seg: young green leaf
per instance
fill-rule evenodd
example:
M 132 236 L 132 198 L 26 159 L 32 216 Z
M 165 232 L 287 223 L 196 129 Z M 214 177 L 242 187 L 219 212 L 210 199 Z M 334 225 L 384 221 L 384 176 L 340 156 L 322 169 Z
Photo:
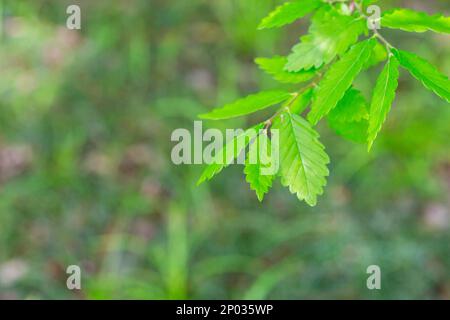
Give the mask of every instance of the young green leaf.
M 355 43 L 360 35 L 367 30 L 367 25 L 363 19 L 359 19 L 352 16 L 341 15 L 336 9 L 324 8 L 316 13 L 313 19 L 312 24 L 309 30 L 309 34 L 302 37 L 301 42 L 293 47 L 292 52 L 288 57 L 288 61 L 285 67 L 287 71 L 295 72 L 303 69 L 307 70 L 314 67 L 317 68 L 332 61 L 336 56 L 344 54 L 351 45 Z
M 372 38 L 359 43 L 353 46 L 339 61 L 332 65 L 322 81 L 320 83 L 313 100 L 310 113 L 308 115 L 308 120 L 314 125 L 318 123 L 320 119 L 329 113 L 343 97 L 348 89 L 369 59 L 376 42 L 376 40 Z
M 244 172 L 246 176 L 246 180 L 250 185 L 251 189 L 255 191 L 259 200 L 262 201 L 265 195 L 269 190 L 276 175 L 274 174 L 266 174 L 262 169 L 267 168 L 271 165 L 271 147 L 270 140 L 266 134 L 261 134 L 249 148 L 249 154 L 247 157 Z M 253 154 L 255 159 L 252 160 L 251 154 Z
M 313 94 L 313 89 L 309 88 L 302 93 L 298 96 L 294 97 L 295 101 L 291 104 L 289 108 L 293 114 L 301 114 L 307 108 L 311 101 Z
M 364 119 L 359 121 L 351 122 L 346 122 L 340 121 L 336 119 L 330 120 L 332 119 L 328 118 L 328 124 L 331 129 L 337 134 L 348 140 L 358 143 L 362 144 L 366 143 L 367 139 L 368 121 Z
M 424 59 L 412 53 L 400 50 L 393 49 L 393 53 L 397 58 L 402 66 L 408 70 L 415 78 L 422 82 L 424 86 L 435 93 L 440 97 L 444 99 L 448 102 L 450 102 L 450 82 L 447 76 L 444 75 L 439 72 L 436 67 Z
M 291 2 L 287 2 L 279 6 L 266 17 L 263 19 L 258 27 L 258 29 L 272 28 L 279 27 L 289 24 L 303 17 L 314 10 L 321 5 L 321 1 L 317 0 L 296 0 Z
M 274 128 L 279 130 L 279 146 L 275 146 L 279 149 L 281 184 L 289 188 L 291 193 L 295 193 L 300 200 L 304 200 L 311 206 L 315 206 L 317 201 L 317 196 L 323 194 L 323 188 L 326 184 L 326 178 L 329 174 L 327 166 L 329 162 L 329 156 L 324 152 L 324 147 L 318 139 L 319 135 L 311 126 L 311 125 L 300 116 L 288 113 L 283 113 L 279 121 L 274 124 Z
M 344 96 L 338 103 L 334 109 L 329 113 L 328 117 L 329 119 L 344 122 L 357 122 L 369 118 L 368 108 L 366 100 L 360 91 L 352 87 L 347 90 Z
M 214 156 L 212 163 L 207 166 L 202 173 L 197 183 L 197 186 L 204 182 L 211 179 L 220 172 L 237 158 L 250 142 L 254 140 L 258 136 L 259 132 L 264 126 L 264 124 L 258 124 L 239 135 L 235 136 L 231 140 L 226 142 L 225 146 Z
M 336 106 L 328 115 L 328 125 L 338 134 L 349 140 L 360 143 L 366 142 L 368 124 L 367 120 L 369 116 L 367 103 L 364 97 L 360 91 L 354 88 L 350 88 Z
M 381 73 L 376 83 L 371 103 L 370 112 L 368 132 L 368 149 L 370 150 L 377 135 L 386 119 L 388 113 L 391 108 L 392 103 L 395 97 L 395 92 L 398 86 L 399 70 L 399 62 L 395 56 L 391 56 Z
M 442 15 L 428 15 L 427 13 L 415 11 L 408 9 L 395 9 L 384 14 L 381 20 L 382 26 L 394 29 L 398 29 L 410 32 L 422 32 L 431 31 L 439 33 L 450 33 L 450 17 L 446 17 Z
M 364 70 L 368 69 L 374 66 L 379 64 L 381 62 L 387 60 L 388 56 L 388 53 L 386 47 L 379 42 L 377 42 L 374 47 L 371 55 L 370 58 L 364 66 L 363 69 Z
M 316 74 L 317 70 L 315 69 L 307 70 L 303 70 L 296 72 L 289 72 L 284 69 L 287 62 L 287 58 L 280 56 L 275 56 L 271 58 L 256 58 L 255 61 L 259 66 L 263 70 L 270 75 L 276 80 L 282 83 L 299 83 L 307 81 L 313 78 Z
M 263 91 L 256 94 L 250 95 L 233 103 L 228 104 L 221 108 L 214 109 L 214 110 L 208 113 L 198 116 L 203 119 L 209 119 L 214 120 L 227 119 L 245 115 L 250 114 L 255 112 L 269 107 L 282 102 L 290 98 L 292 95 L 291 93 L 284 91 Z

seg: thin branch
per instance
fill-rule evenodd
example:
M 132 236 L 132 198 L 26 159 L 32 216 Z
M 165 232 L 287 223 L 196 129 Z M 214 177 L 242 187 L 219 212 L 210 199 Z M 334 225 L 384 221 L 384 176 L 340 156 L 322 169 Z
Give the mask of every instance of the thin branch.
M 371 29 L 374 34 L 374 36 L 380 40 L 385 45 L 388 52 L 390 52 L 393 47 L 394 49 L 394 46 L 385 39 L 376 28 L 373 28 Z M 366 19 L 368 21 L 369 21 L 369 17 L 366 15 L 365 14 L 362 9 L 362 6 L 354 0 L 352 2 L 358 11 L 360 15 Z

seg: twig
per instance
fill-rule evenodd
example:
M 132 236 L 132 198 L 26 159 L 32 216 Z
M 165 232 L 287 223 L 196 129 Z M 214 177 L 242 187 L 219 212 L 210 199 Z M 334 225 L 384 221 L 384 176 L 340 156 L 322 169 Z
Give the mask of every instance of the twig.
M 373 28 L 371 29 L 374 34 L 375 38 L 376 36 L 380 41 L 384 43 L 388 52 L 391 52 L 391 49 L 395 47 L 387 41 L 380 33 L 376 28 Z M 361 16 L 364 17 L 368 22 L 369 18 L 367 15 L 366 16 L 362 9 L 362 6 L 354 0 L 352 2 L 358 11 Z

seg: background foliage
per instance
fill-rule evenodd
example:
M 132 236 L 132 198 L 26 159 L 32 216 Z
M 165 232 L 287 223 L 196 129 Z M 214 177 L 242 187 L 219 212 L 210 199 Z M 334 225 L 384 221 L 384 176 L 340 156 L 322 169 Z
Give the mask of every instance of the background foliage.
M 256 68 L 253 57 L 287 53 L 308 25 L 305 20 L 282 30 L 256 31 L 259 21 L 279 2 L 270 0 L 112 1 L 2 1 L 2 35 L 0 43 L 0 221 L 0 298 L 286 298 L 450 298 L 450 141 L 450 107 L 406 73 L 401 76 L 396 101 L 370 155 L 364 145 L 353 144 L 336 136 L 324 121 L 318 128 L 332 160 L 328 187 L 315 209 L 295 199 L 278 182 L 261 205 L 243 178 L 242 167 L 232 166 L 208 185 L 194 185 L 203 168 L 196 166 L 174 166 L 170 160 L 170 133 L 177 127 L 191 128 L 196 115 L 260 89 L 279 89 L 278 85 Z M 438 66 L 444 74 L 450 74 L 449 37 L 430 33 L 412 34 L 388 29 L 382 33 L 400 48 L 413 51 Z M 378 1 L 384 11 L 396 5 L 449 15 L 449 1 L 409 1 Z M 65 8 L 75 2 L 82 6 L 82 32 L 65 29 Z M 78 263 L 83 269 L 82 291 L 67 291 L 65 268 Z M 369 291 L 366 287 L 366 267 L 377 263 L 382 269 L 382 291 Z M 358 77 L 359 89 L 369 96 L 382 65 L 370 76 Z M 229 127 L 247 127 L 257 121 L 251 117 L 218 124 Z

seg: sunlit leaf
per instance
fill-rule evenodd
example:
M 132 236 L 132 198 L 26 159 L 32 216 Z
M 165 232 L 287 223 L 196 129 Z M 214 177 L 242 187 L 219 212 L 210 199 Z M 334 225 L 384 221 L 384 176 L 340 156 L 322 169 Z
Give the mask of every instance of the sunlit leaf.
M 266 17 L 263 19 L 258 27 L 260 29 L 280 27 L 291 23 L 298 19 L 303 17 L 321 5 L 321 1 L 317 0 L 297 0 L 295 1 L 287 2 L 279 6 Z
M 429 15 L 424 12 L 420 12 L 408 9 L 395 9 L 384 14 L 381 20 L 382 26 L 394 29 L 398 29 L 411 32 L 422 32 L 431 31 L 439 33 L 450 33 L 450 17 L 446 17 L 440 14 L 434 15 Z
M 367 120 L 369 117 L 367 104 L 366 100 L 360 91 L 354 88 L 350 88 L 336 106 L 329 114 L 328 118 L 334 120 L 338 120 L 344 122 L 355 122 L 365 119 Z
M 317 202 L 317 196 L 323 194 L 323 188 L 326 184 L 326 178 L 329 174 L 327 166 L 329 162 L 329 158 L 319 140 L 319 134 L 313 129 L 309 123 L 300 116 L 288 113 L 284 113 L 281 119 L 273 126 L 279 130 L 280 137 L 279 144 L 280 172 L 282 185 L 288 187 L 291 193 L 295 193 L 300 200 L 304 200 L 311 206 L 315 206 Z
M 365 21 L 354 16 L 348 16 L 340 14 L 337 10 L 329 9 L 324 9 L 317 12 L 313 19 L 312 24 L 309 30 L 309 33 L 301 38 L 301 42 L 293 47 L 292 52 L 288 57 L 288 62 L 285 68 L 288 71 L 294 72 L 304 69 L 318 68 L 332 61 L 338 55 L 344 54 L 351 45 L 355 43 L 360 35 L 367 30 L 367 25 Z
M 209 119 L 214 120 L 227 119 L 241 116 L 253 113 L 255 112 L 269 107 L 282 102 L 288 99 L 292 96 L 291 93 L 284 91 L 263 91 L 256 94 L 250 95 L 242 99 L 240 99 L 232 103 L 226 105 L 221 108 L 215 109 L 208 113 L 198 116 L 203 119 Z
M 312 104 L 310 113 L 308 115 L 308 119 L 312 124 L 316 124 L 319 120 L 330 112 L 344 96 L 347 90 L 351 85 L 356 77 L 360 72 L 368 60 L 376 43 L 376 39 L 369 39 L 355 45 L 350 49 L 348 53 L 343 56 L 341 60 L 333 64 L 320 83 L 318 89 L 316 90 L 315 97 Z
M 264 126 L 264 124 L 259 124 L 236 136 L 231 140 L 226 142 L 225 146 L 213 157 L 212 163 L 206 166 L 197 182 L 197 186 L 204 182 L 211 179 L 229 165 L 237 158 L 250 142 L 256 138 L 260 131 Z M 238 143 L 239 140 L 244 143 Z
M 250 184 L 250 188 L 255 191 L 259 201 L 263 200 L 264 196 L 269 190 L 276 175 L 276 173 L 268 174 L 263 170 L 266 169 L 272 164 L 271 153 L 271 145 L 270 140 L 266 134 L 260 134 L 253 144 L 249 147 L 249 153 L 247 157 L 244 172 L 246 176 L 246 181 Z M 254 154 L 253 160 L 251 154 Z
M 292 104 L 289 109 L 290 109 L 291 113 L 297 114 L 301 114 L 302 112 L 306 110 L 312 99 L 313 93 L 313 89 L 309 88 L 302 93 L 298 96 L 295 97 L 295 101 Z
M 280 56 L 276 56 L 271 58 L 258 58 L 254 60 L 259 66 L 263 70 L 270 75 L 276 80 L 282 83 L 299 83 L 307 81 L 311 79 L 316 75 L 317 71 L 316 69 L 305 70 L 301 70 L 297 72 L 289 72 L 284 69 L 287 62 L 287 58 Z
M 439 72 L 437 68 L 429 62 L 413 53 L 408 52 L 400 50 L 393 49 L 393 52 L 399 61 L 401 65 L 405 68 L 417 79 L 422 82 L 425 87 L 432 91 L 440 97 L 444 99 L 448 102 L 450 102 L 450 82 L 448 77 Z
M 399 68 L 399 61 L 393 56 L 391 56 L 381 73 L 377 81 L 373 94 L 370 110 L 368 134 L 368 148 L 370 149 L 387 116 L 387 115 L 391 108 L 392 103 L 395 97 L 395 92 L 398 86 Z
M 349 140 L 360 143 L 365 143 L 367 139 L 367 130 L 368 126 L 369 108 L 365 99 L 361 92 L 353 88 L 350 88 L 332 111 L 328 115 L 328 124 L 337 134 Z

